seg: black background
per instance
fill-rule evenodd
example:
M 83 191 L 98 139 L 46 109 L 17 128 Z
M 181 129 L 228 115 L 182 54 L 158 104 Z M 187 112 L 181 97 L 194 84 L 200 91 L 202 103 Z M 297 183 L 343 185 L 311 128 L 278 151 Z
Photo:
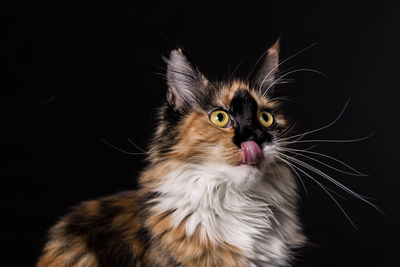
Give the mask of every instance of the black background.
M 146 141 L 153 130 L 154 111 L 163 101 L 166 88 L 162 74 L 165 68 L 162 58 L 174 46 L 181 45 L 210 79 L 224 79 L 240 64 L 235 75 L 245 77 L 257 58 L 281 35 L 281 60 L 316 42 L 315 46 L 284 64 L 282 70 L 311 68 L 325 73 L 329 78 L 308 72 L 299 72 L 290 76 L 292 83 L 279 87 L 282 93 L 295 101 L 286 103 L 286 110 L 299 132 L 320 127 L 334 120 L 350 97 L 350 104 L 341 118 L 335 125 L 304 139 L 349 139 L 363 137 L 374 132 L 372 137 L 361 142 L 321 144 L 314 150 L 337 157 L 371 176 L 354 177 L 325 170 L 347 186 L 368 197 L 384 211 L 385 216 L 363 202 L 342 192 L 346 199 L 335 196 L 357 226 L 353 227 L 328 195 L 310 179 L 304 178 L 309 196 L 303 190 L 300 213 L 310 244 L 299 251 L 295 266 L 398 266 L 399 230 L 399 174 L 398 170 L 400 73 L 399 68 L 399 5 L 394 2 L 310 2 L 264 1 L 236 4 L 232 2 L 207 4 L 199 2 L 177 4 L 165 3 L 136 4 L 132 2 L 95 1 L 38 3 L 33 1 L 1 7 L 3 41 L 1 45 L 2 74 L 0 93 L 0 138 L 1 220 L 1 266 L 32 266 L 40 253 L 46 231 L 69 207 L 82 201 L 133 188 L 138 174 L 143 166 L 143 156 L 133 156 L 119 152 L 102 142 L 101 137 L 128 151 L 140 152 L 127 142 L 126 136 L 141 147 L 146 147 Z

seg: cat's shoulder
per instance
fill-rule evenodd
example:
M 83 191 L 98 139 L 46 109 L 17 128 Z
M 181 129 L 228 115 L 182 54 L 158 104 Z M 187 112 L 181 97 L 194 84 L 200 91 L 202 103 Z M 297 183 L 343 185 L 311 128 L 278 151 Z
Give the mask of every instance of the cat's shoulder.
M 89 226 L 93 232 L 93 227 L 98 228 L 107 225 L 113 228 L 119 226 L 118 222 L 122 222 L 121 216 L 129 214 L 131 216 L 136 216 L 136 213 L 139 209 L 139 193 L 135 191 L 126 191 L 114 195 L 108 196 L 93 200 L 84 201 L 77 205 L 72 207 L 68 213 L 62 217 L 60 221 L 53 229 L 56 228 L 58 224 L 65 225 L 66 229 L 72 233 L 76 231 L 80 232 L 82 231 L 89 230 Z
M 85 201 L 75 206 L 52 227 L 49 232 L 49 238 L 44 250 L 44 252 L 38 263 L 38 266 L 74 266 L 74 264 L 85 264 L 88 266 L 97 266 L 97 262 L 126 262 L 128 266 L 138 260 L 137 257 L 143 254 L 143 249 L 148 238 L 148 234 L 143 226 L 140 214 L 141 209 L 140 205 L 141 201 L 141 197 L 139 193 L 135 191 L 128 191 L 105 197 L 95 200 Z M 118 255 L 118 259 L 114 258 Z

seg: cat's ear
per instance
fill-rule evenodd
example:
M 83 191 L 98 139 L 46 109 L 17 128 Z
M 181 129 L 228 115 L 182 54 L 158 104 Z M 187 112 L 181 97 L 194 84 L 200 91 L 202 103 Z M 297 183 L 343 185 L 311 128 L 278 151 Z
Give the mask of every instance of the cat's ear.
M 206 84 L 206 80 L 204 77 L 191 62 L 181 49 L 175 49 L 177 50 L 172 50 L 168 59 L 166 59 L 167 67 L 167 82 L 168 86 L 167 99 L 168 103 L 177 111 L 181 111 L 197 102 L 200 93 L 202 93 L 202 87 Z
M 260 59 L 256 64 L 255 68 L 250 75 L 250 82 L 253 86 L 256 89 L 264 91 L 271 86 L 275 79 L 276 74 L 278 70 L 279 60 L 279 46 L 280 40 L 278 39 L 266 52 Z

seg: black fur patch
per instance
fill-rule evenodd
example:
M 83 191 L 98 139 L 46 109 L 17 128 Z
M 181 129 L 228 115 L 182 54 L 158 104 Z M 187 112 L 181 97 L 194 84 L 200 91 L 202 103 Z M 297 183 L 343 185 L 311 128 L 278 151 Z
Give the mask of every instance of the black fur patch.
M 234 122 L 233 126 L 235 129 L 235 133 L 233 139 L 233 143 L 239 147 L 240 147 L 241 143 L 247 141 L 251 140 L 257 143 L 260 147 L 264 143 L 272 141 L 272 136 L 266 128 L 261 125 L 258 120 L 258 107 L 257 103 L 247 90 L 238 90 L 233 97 L 231 101 L 231 112 Z
M 132 267 L 136 265 L 136 260 L 140 259 L 142 255 L 133 255 L 131 246 L 125 242 L 121 236 L 122 235 L 122 231 L 111 227 L 112 220 L 122 211 L 122 208 L 113 204 L 114 200 L 102 200 L 99 212 L 94 216 L 85 216 L 80 209 L 71 213 L 67 221 L 66 231 L 67 235 L 82 237 L 85 241 L 87 248 L 96 255 L 100 267 L 114 267 L 121 266 Z M 139 238 L 145 240 L 148 234 L 144 228 L 140 233 Z

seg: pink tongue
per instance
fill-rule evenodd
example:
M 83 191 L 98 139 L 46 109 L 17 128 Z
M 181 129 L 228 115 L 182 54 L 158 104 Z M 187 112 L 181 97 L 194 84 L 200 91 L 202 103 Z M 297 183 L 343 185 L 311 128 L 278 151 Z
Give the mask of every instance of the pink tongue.
M 243 151 L 243 156 L 242 163 L 249 164 L 256 164 L 261 157 L 262 159 L 262 152 L 259 146 L 253 141 L 247 141 L 241 143 L 242 153 Z

